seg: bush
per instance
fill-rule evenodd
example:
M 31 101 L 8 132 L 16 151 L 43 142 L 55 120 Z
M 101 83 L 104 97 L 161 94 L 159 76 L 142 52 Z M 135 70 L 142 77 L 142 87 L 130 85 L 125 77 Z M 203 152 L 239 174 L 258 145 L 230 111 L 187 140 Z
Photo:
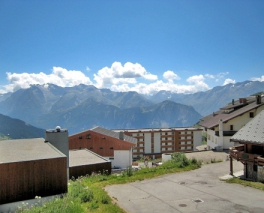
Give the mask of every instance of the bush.
M 184 153 L 174 152 L 176 153 L 171 154 L 171 160 L 177 164 L 179 164 L 177 165 L 181 168 L 188 166 L 190 163 L 190 162 L 187 157 L 186 157 Z
M 126 170 L 126 175 L 129 176 L 129 177 L 133 175 L 133 173 L 132 166 L 128 166 Z
M 110 203 L 110 199 L 108 195 L 102 195 L 101 200 L 101 201 L 103 204 L 107 204 Z
M 82 203 L 93 201 L 91 200 L 94 198 L 93 191 L 89 189 L 88 189 L 84 191 L 79 195 L 79 196 L 81 200 Z

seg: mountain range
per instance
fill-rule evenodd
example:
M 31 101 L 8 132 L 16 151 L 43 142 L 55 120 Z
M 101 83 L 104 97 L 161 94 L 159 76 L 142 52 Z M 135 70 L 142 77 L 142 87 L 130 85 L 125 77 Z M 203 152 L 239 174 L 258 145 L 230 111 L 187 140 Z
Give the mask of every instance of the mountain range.
M 221 107 L 234 99 L 245 97 L 264 90 L 264 82 L 251 81 L 244 82 L 215 87 L 205 92 L 200 92 L 192 94 L 179 94 L 168 91 L 161 91 L 152 96 L 144 96 L 134 92 L 115 92 L 108 89 L 99 89 L 90 85 L 81 85 L 63 88 L 53 84 L 39 85 L 31 85 L 30 88 L 17 90 L 16 92 L 0 95 L 0 113 L 11 117 L 20 119 L 26 122 L 43 129 L 49 129 L 59 125 L 63 128 L 68 128 L 70 134 L 85 130 L 97 126 L 101 126 L 105 128 L 112 129 L 147 128 L 155 128 L 182 127 L 191 126 L 198 122 L 201 117 L 216 111 Z
M 4 115 L 0 114 L 0 138 L 13 139 L 33 138 L 44 138 L 45 132 L 45 130 L 43 129 L 37 128 L 26 123 L 25 122 L 18 119 L 14 119 Z

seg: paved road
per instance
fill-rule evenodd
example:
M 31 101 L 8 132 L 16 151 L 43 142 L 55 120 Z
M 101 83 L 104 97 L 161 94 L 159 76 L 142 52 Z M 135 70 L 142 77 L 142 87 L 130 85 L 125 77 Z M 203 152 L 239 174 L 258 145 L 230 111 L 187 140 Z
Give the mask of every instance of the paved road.
M 225 213 L 229 212 L 242 213 L 264 213 L 264 192 L 256 189 L 235 184 L 228 184 L 219 180 L 219 177 L 229 173 L 229 161 L 219 163 L 202 165 L 202 168 L 189 172 L 166 175 L 153 179 L 142 181 L 138 181 L 133 183 L 121 185 L 114 185 L 106 187 L 106 191 L 114 198 L 116 198 L 119 205 L 128 212 L 133 213 L 167 213 L 178 212 L 199 213 L 203 212 L 210 213 Z M 234 171 L 242 170 L 242 163 L 234 161 Z

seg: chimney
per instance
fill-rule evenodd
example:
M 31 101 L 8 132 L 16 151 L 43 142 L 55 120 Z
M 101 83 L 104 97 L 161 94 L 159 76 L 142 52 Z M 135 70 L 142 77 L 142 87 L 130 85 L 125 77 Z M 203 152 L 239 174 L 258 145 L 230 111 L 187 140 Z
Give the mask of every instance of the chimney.
M 124 133 L 125 132 L 121 131 L 119 133 L 119 138 L 120 140 L 124 140 Z
M 232 99 L 232 105 L 234 105 L 234 99 Z
M 261 96 L 260 95 L 256 95 L 256 104 L 261 104 Z
M 68 134 L 68 130 L 66 129 L 61 129 L 60 125 L 55 128 L 56 129 L 46 130 L 45 137 L 45 142 L 49 142 L 51 144 L 64 154 L 67 156 L 67 176 L 69 180 L 69 149 Z

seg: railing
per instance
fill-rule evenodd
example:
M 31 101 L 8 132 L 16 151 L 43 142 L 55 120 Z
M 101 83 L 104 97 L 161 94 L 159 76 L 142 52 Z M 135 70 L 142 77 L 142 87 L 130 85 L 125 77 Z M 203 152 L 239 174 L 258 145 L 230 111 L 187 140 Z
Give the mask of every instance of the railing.
M 238 131 L 223 131 L 223 136 L 232 136 Z M 215 136 L 219 136 L 219 131 L 215 131 Z
M 250 162 L 255 163 L 261 166 L 264 166 L 264 158 L 261 157 L 261 155 L 250 153 L 248 153 L 244 152 L 244 145 L 240 145 L 242 146 L 237 146 L 230 148 L 229 152 L 231 157 L 239 161 L 244 162 Z

